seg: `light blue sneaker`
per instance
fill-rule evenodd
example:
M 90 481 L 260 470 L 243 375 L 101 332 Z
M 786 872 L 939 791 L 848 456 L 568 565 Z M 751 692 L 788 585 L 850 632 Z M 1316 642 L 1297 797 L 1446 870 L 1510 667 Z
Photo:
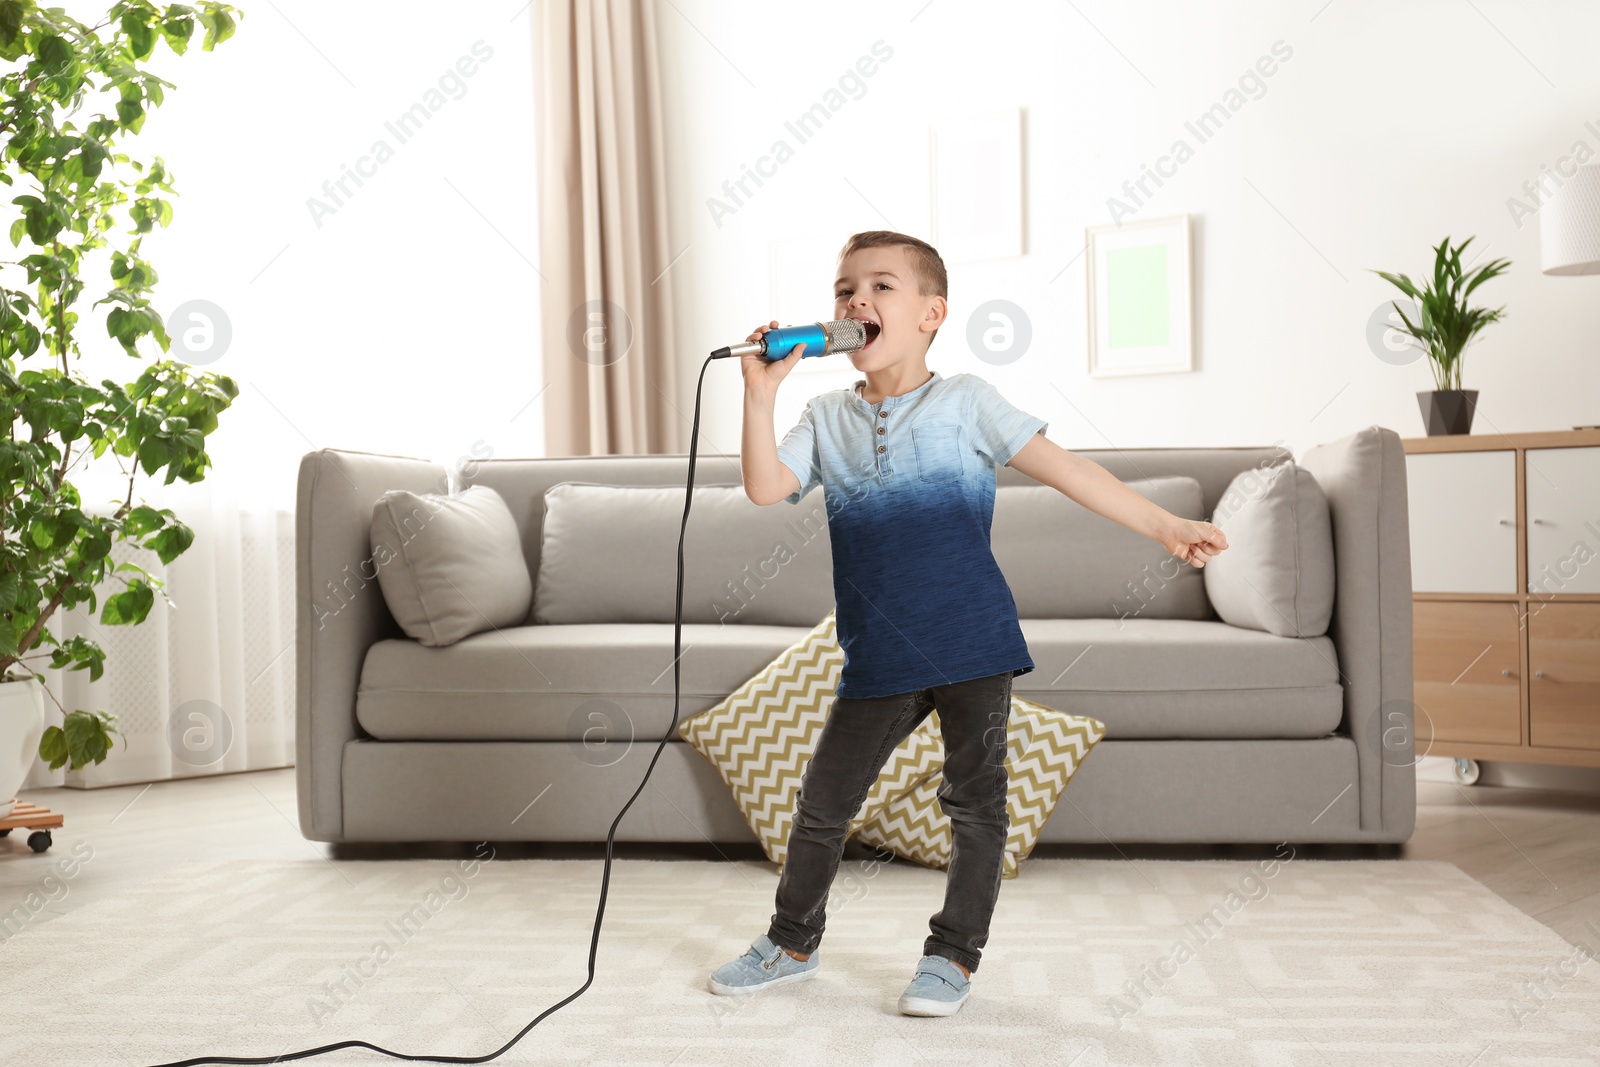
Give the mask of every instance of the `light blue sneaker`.
M 899 1009 L 902 1014 L 917 1016 L 947 1016 L 956 1013 L 969 995 L 971 982 L 954 962 L 945 957 L 936 955 L 924 955 L 919 962 L 916 974 L 899 999 Z
M 802 981 L 814 977 L 820 962 L 819 952 L 814 951 L 803 961 L 796 959 L 777 945 L 764 933 L 757 938 L 745 954 L 715 970 L 710 977 L 707 987 L 712 993 L 724 995 L 740 995 L 753 993 L 768 987 Z

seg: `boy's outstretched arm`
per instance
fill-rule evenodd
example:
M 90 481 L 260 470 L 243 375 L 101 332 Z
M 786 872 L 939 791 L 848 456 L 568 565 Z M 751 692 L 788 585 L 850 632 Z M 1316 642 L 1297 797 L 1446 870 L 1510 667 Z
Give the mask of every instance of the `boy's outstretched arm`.
M 1038 432 L 1005 464 L 1060 492 L 1081 505 L 1162 544 L 1173 556 L 1198 568 L 1229 546 L 1221 529 L 1210 523 L 1178 517 L 1133 490 L 1096 462 L 1062 448 Z

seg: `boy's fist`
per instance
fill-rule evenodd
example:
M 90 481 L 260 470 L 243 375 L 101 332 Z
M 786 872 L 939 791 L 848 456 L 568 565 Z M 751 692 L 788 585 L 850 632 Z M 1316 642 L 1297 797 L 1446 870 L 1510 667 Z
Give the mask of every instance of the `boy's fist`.
M 753 353 L 741 356 L 741 365 L 746 391 L 769 398 L 775 395 L 778 383 L 782 381 L 804 355 L 805 344 L 798 344 L 784 359 L 774 361 Z M 745 340 L 758 341 L 765 333 L 779 325 L 774 319 L 769 325 L 758 326 Z
M 1206 563 L 1228 547 L 1226 537 L 1218 527 L 1208 522 L 1181 519 L 1162 540 L 1163 546 L 1177 558 L 1198 568 L 1203 568 Z

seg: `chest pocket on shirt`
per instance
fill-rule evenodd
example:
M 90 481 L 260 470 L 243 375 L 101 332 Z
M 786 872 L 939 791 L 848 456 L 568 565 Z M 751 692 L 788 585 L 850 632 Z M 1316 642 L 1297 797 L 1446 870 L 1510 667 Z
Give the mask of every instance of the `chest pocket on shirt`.
M 964 430 L 958 423 L 917 423 L 911 430 L 917 461 L 919 477 L 922 482 L 936 484 L 957 484 L 964 478 Z

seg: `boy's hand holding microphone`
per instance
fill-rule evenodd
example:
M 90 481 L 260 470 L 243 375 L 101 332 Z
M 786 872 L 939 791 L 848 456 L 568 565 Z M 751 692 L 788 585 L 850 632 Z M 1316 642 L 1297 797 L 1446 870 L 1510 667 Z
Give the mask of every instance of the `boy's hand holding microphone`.
M 770 360 L 756 352 L 746 352 L 741 355 L 741 368 L 746 393 L 769 401 L 774 398 L 778 385 L 788 374 L 804 355 L 806 345 L 802 342 L 796 345 L 784 359 Z M 758 341 L 765 333 L 779 325 L 776 319 L 769 324 L 758 326 L 746 339 L 747 343 Z
M 777 320 L 756 328 L 744 343 L 713 350 L 711 358 L 740 357 L 747 396 L 770 400 L 775 394 L 777 385 L 800 359 L 808 355 L 824 355 L 840 352 L 853 352 L 869 345 L 881 329 L 877 323 L 858 319 L 844 319 L 779 328 Z M 780 359 L 776 354 L 786 349 L 788 353 Z

